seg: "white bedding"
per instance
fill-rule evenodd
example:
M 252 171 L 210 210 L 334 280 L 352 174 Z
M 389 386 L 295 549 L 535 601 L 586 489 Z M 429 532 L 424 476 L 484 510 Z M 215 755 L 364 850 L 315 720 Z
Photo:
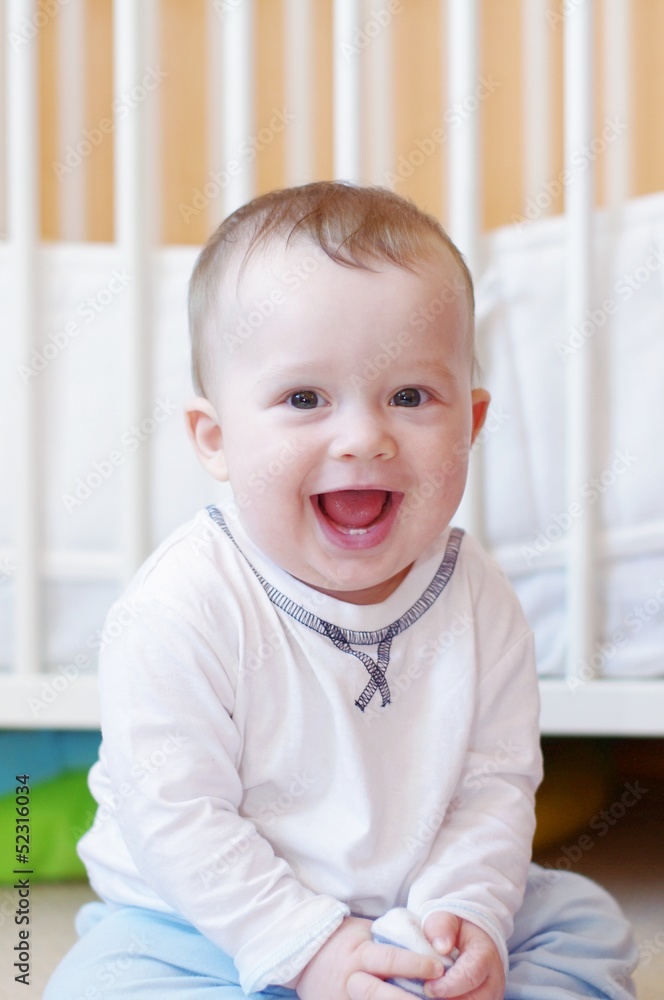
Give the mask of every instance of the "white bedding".
M 197 251 L 193 248 L 171 248 L 155 253 L 152 296 L 154 309 L 153 384 L 144 408 L 143 444 L 122 416 L 129 277 L 114 246 L 46 245 L 40 256 L 45 285 L 40 306 L 40 354 L 51 343 L 43 371 L 30 374 L 31 357 L 22 356 L 12 330 L 14 276 L 7 247 L 0 246 L 0 323 L 5 361 L 0 372 L 1 462 L 12 473 L 0 496 L 0 670 L 13 663 L 13 612 L 18 470 L 24 457 L 17 431 L 20 396 L 28 383 L 38 392 L 43 546 L 48 578 L 43 588 L 45 630 L 43 668 L 51 671 L 75 660 L 94 669 L 98 633 L 109 605 L 121 588 L 111 565 L 121 543 L 123 478 L 134 451 L 151 464 L 151 548 L 201 506 L 219 499 L 220 489 L 200 469 L 185 435 L 180 406 L 191 392 L 186 327 L 186 286 Z M 602 664 L 606 675 L 635 677 L 664 674 L 664 450 L 661 440 L 664 417 L 664 195 L 637 200 L 626 207 L 619 225 L 601 216 L 597 221 L 597 299 L 615 301 L 615 310 L 580 347 L 594 351 L 595 474 L 627 466 L 592 504 L 598 518 L 603 559 L 597 574 L 599 641 L 606 643 L 619 628 L 628 638 Z M 555 544 L 535 542 L 567 509 L 563 472 L 565 362 L 555 344 L 567 340 L 563 314 L 563 227 L 560 219 L 493 232 L 487 241 L 488 267 L 478 286 L 478 331 L 481 361 L 493 401 L 487 428 L 478 444 L 486 469 L 486 536 L 514 583 L 536 632 L 541 673 L 561 673 L 565 647 L 564 530 Z M 72 552 L 102 555 L 111 568 L 78 580 L 67 556 Z M 84 500 L 79 480 L 96 483 Z M 639 287 L 622 289 L 625 274 Z
M 128 463 L 136 454 L 149 463 L 152 487 L 149 550 L 202 506 L 219 498 L 221 490 L 201 470 L 186 436 L 181 404 L 191 395 L 186 317 L 186 287 L 197 252 L 196 248 L 170 248 L 155 254 L 153 278 L 154 330 L 152 341 L 153 383 L 143 411 L 145 423 L 136 433 L 123 417 L 126 363 L 127 284 L 117 279 L 112 284 L 118 291 L 98 313 L 88 301 L 90 295 L 99 306 L 115 272 L 123 273 L 122 257 L 114 247 L 100 244 L 45 246 L 40 257 L 44 278 L 40 331 L 41 345 L 53 343 L 49 334 L 66 332 L 68 324 L 75 323 L 78 331 L 36 377 L 18 368 L 31 362 L 20 353 L 11 335 L 13 277 L 6 247 L 0 253 L 0 327 L 7 342 L 0 379 L 0 402 L 3 431 L 0 457 L 3 467 L 12 469 L 11 485 L 15 487 L 22 456 L 14 415 L 27 380 L 38 392 L 41 412 L 39 422 L 43 545 L 51 571 L 43 589 L 45 630 L 44 668 L 50 670 L 72 662 L 77 653 L 86 657 L 86 665 L 95 666 L 98 633 L 108 608 L 122 588 L 113 571 L 113 559 L 120 551 L 123 515 L 123 483 Z M 12 608 L 14 577 L 0 584 L 0 663 L 5 670 L 13 660 Z M 17 510 L 13 489 L 0 491 L 0 548 L 13 563 Z M 75 579 L 75 573 L 67 571 L 67 581 L 61 578 L 70 552 L 98 554 L 111 566 L 97 578 Z M 79 503 L 89 477 L 96 487 Z M 95 462 L 108 473 L 104 479 L 95 467 Z
M 564 309 L 565 226 L 561 217 L 497 231 L 487 241 L 488 266 L 477 288 L 479 350 L 487 387 L 491 389 L 494 417 L 479 446 L 485 461 L 486 539 L 514 584 L 536 633 L 540 673 L 562 673 L 565 653 L 565 544 L 570 520 L 591 515 L 597 527 L 599 560 L 596 576 L 598 644 L 595 663 L 606 676 L 643 677 L 664 674 L 664 242 L 664 194 L 633 200 L 617 218 L 598 212 L 595 223 L 594 312 L 575 334 L 566 328 Z M 565 413 L 565 371 L 572 350 L 592 351 L 593 467 L 574 488 L 572 499 L 567 495 L 564 472 Z

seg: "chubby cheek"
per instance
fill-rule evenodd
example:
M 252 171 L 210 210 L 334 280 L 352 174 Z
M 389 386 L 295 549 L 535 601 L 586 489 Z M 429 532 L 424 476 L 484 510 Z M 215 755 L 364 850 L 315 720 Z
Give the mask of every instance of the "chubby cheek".
M 294 434 L 274 431 L 248 421 L 244 426 L 234 425 L 231 432 L 225 434 L 225 450 L 229 476 L 234 488 L 260 494 L 265 491 L 266 485 L 278 485 L 279 481 L 293 476 L 293 467 L 302 451 Z
M 229 476 L 237 504 L 255 517 L 269 517 L 271 511 L 283 518 L 283 500 L 285 492 L 294 490 L 294 486 L 288 474 L 290 470 L 284 460 L 277 454 L 254 455 L 254 461 L 247 461 L 251 456 L 247 455 L 244 460 L 233 465 L 229 464 Z
M 467 479 L 469 451 L 468 444 L 458 437 L 453 448 L 442 450 L 433 448 L 428 455 L 420 452 L 419 474 L 415 483 L 406 491 L 400 510 L 401 519 L 406 522 L 417 515 L 417 521 L 424 518 L 432 522 L 440 522 L 440 530 L 446 527 L 461 501 Z
M 298 451 L 288 444 L 278 443 L 278 447 L 266 447 L 265 439 L 250 441 L 229 459 L 229 478 L 244 527 L 256 543 L 273 558 L 281 550 L 281 546 L 301 522 L 304 502 L 302 491 L 303 472 Z

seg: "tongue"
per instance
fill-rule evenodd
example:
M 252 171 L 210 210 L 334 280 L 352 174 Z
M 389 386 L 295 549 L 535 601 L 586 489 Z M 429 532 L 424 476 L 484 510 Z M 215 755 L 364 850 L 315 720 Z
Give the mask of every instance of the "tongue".
M 387 491 L 381 490 L 347 490 L 320 494 L 320 504 L 328 518 L 339 525 L 350 528 L 360 528 L 368 526 L 379 516 L 388 497 Z

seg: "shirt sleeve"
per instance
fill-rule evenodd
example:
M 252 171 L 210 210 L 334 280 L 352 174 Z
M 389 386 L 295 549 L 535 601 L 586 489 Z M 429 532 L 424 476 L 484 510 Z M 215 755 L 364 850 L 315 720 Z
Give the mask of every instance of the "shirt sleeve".
M 270 984 L 283 984 L 296 976 L 350 912 L 348 907 L 332 897 L 312 892 L 297 880 L 292 869 L 241 813 L 243 791 L 238 769 L 242 738 L 233 721 L 234 689 L 217 655 L 189 621 L 156 601 L 134 605 L 135 622 L 121 629 L 100 656 L 100 687 L 104 755 L 118 807 L 115 816 L 125 843 L 142 878 L 157 895 L 234 959 L 244 992 L 260 991 Z M 106 630 L 112 633 L 113 609 Z
M 409 891 L 408 908 L 416 912 L 422 921 L 433 911 L 445 911 L 471 921 L 486 931 L 495 943 L 507 970 L 508 956 L 506 942 L 513 929 L 513 917 L 523 899 L 535 825 L 534 796 L 542 775 L 539 739 L 539 699 L 532 636 L 529 632 L 518 639 L 479 682 L 477 706 L 464 768 L 452 802 L 432 844 L 428 861 L 414 880 Z

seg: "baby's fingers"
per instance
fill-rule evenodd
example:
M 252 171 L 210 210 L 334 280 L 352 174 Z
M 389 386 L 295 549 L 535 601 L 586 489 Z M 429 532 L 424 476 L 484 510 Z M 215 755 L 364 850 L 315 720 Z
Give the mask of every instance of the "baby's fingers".
M 466 1000 L 504 1000 L 504 978 L 501 971 L 497 973 L 487 964 L 468 953 L 461 955 L 442 978 L 428 982 L 425 987 L 426 994 L 431 997 L 452 998 L 462 997 Z
M 455 947 L 457 942 L 461 924 L 460 918 L 451 913 L 443 912 L 432 912 L 424 922 L 423 929 L 426 936 L 436 950 L 443 955 L 449 955 Z
M 436 958 L 393 945 L 375 942 L 367 942 L 361 949 L 361 967 L 364 972 L 383 979 L 400 977 L 422 979 L 426 980 L 435 979 L 443 975 L 444 971 L 444 964 Z
M 380 978 L 362 971 L 357 971 L 350 976 L 347 982 L 346 989 L 349 1000 L 412 1000 L 412 995 L 394 985 L 384 981 Z

